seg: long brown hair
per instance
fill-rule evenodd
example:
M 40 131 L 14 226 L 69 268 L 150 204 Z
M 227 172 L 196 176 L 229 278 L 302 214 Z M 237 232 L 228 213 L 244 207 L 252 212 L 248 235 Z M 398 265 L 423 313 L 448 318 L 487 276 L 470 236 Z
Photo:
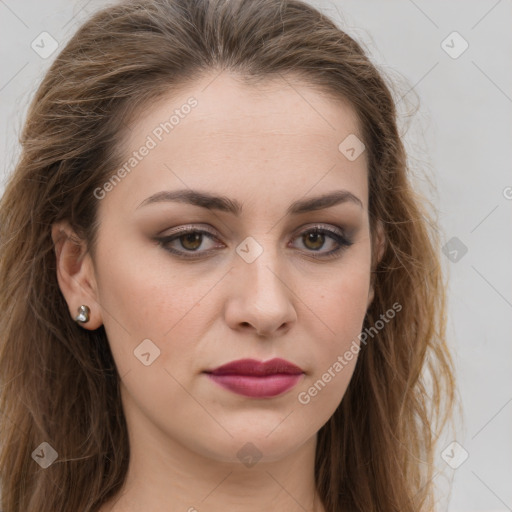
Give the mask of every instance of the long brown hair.
M 118 376 L 103 326 L 91 332 L 76 325 L 58 286 L 51 224 L 66 218 L 94 256 L 98 203 L 93 191 L 106 182 L 123 160 L 119 142 L 126 125 L 142 108 L 169 91 L 189 84 L 206 71 L 227 69 L 236 73 L 249 83 L 292 74 L 335 99 L 347 99 L 357 112 L 368 157 L 370 231 L 374 238 L 377 219 L 383 222 L 387 246 L 380 262 L 375 261 L 373 273 L 375 296 L 364 321 L 364 329 L 371 329 L 391 304 L 399 303 L 401 312 L 361 348 L 355 371 L 340 406 L 319 432 L 315 468 L 317 487 L 326 511 L 413 512 L 433 510 L 434 500 L 432 479 L 436 438 L 449 417 L 454 398 L 453 364 L 445 340 L 445 284 L 439 261 L 439 237 L 425 201 L 412 187 L 407 158 L 397 127 L 397 111 L 389 85 L 358 44 L 326 16 L 301 0 L 138 0 L 111 6 L 96 13 L 79 29 L 55 60 L 34 95 L 20 139 L 23 149 L 0 202 L 0 316 L 0 448 L 1 508 L 6 512 L 42 512 L 95 511 L 119 490 L 126 476 L 129 458 L 128 435 L 120 398 Z M 56 461 L 44 470 L 35 461 L 33 453 L 45 441 L 59 453 Z

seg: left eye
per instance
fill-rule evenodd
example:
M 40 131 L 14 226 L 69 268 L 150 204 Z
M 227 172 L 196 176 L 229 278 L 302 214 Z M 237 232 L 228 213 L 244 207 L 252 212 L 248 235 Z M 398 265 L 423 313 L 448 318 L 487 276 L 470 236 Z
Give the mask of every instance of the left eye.
M 179 231 L 179 233 L 158 239 L 161 246 L 166 250 L 179 257 L 191 259 L 203 256 L 212 252 L 212 249 L 199 251 L 206 236 L 209 240 L 213 241 L 217 239 L 215 235 L 209 231 L 192 228 L 184 228 Z M 330 239 L 332 244 L 334 244 L 334 249 L 324 252 L 320 252 L 321 256 L 310 255 L 316 258 L 328 258 L 334 256 L 354 243 L 345 237 L 341 231 L 339 232 L 315 226 L 302 232 L 296 239 L 300 239 L 302 243 L 309 251 L 314 253 L 319 251 L 325 244 L 326 239 Z M 179 242 L 183 250 L 170 246 L 175 242 Z M 197 256 L 190 256 L 185 254 L 187 253 L 195 253 L 200 254 Z

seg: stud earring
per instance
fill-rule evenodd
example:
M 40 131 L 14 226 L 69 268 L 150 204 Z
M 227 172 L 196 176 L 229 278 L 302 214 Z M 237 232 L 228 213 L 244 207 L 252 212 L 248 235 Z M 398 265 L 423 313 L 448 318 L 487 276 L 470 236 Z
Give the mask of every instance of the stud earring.
M 78 309 L 78 314 L 75 318 L 75 321 L 80 323 L 84 323 L 88 322 L 90 317 L 89 316 L 90 311 L 89 307 L 85 305 L 81 305 Z

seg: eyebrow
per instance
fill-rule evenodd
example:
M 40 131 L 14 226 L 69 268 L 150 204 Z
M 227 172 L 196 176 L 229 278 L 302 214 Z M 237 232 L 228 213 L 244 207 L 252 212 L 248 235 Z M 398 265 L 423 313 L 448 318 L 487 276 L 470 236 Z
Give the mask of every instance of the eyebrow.
M 239 216 L 243 210 L 242 204 L 236 200 L 231 199 L 224 196 L 218 196 L 205 192 L 187 189 L 172 191 L 162 191 L 154 194 L 144 200 L 137 208 L 138 209 L 146 205 L 163 202 L 176 202 L 185 203 L 212 210 L 216 210 L 233 214 Z M 322 195 L 293 202 L 286 211 L 286 215 L 295 215 L 317 210 L 328 208 L 342 203 L 351 202 L 363 208 L 362 201 L 356 196 L 347 190 L 337 190 Z

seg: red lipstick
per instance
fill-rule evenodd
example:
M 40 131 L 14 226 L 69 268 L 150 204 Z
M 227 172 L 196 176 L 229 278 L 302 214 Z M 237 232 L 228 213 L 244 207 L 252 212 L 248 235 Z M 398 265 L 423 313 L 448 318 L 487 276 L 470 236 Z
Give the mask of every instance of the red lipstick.
M 268 398 L 280 395 L 297 384 L 304 372 L 301 368 L 283 359 L 276 358 L 263 362 L 252 359 L 243 359 L 231 362 L 214 369 L 205 372 L 212 380 L 221 386 L 235 393 L 250 397 L 261 398 Z

